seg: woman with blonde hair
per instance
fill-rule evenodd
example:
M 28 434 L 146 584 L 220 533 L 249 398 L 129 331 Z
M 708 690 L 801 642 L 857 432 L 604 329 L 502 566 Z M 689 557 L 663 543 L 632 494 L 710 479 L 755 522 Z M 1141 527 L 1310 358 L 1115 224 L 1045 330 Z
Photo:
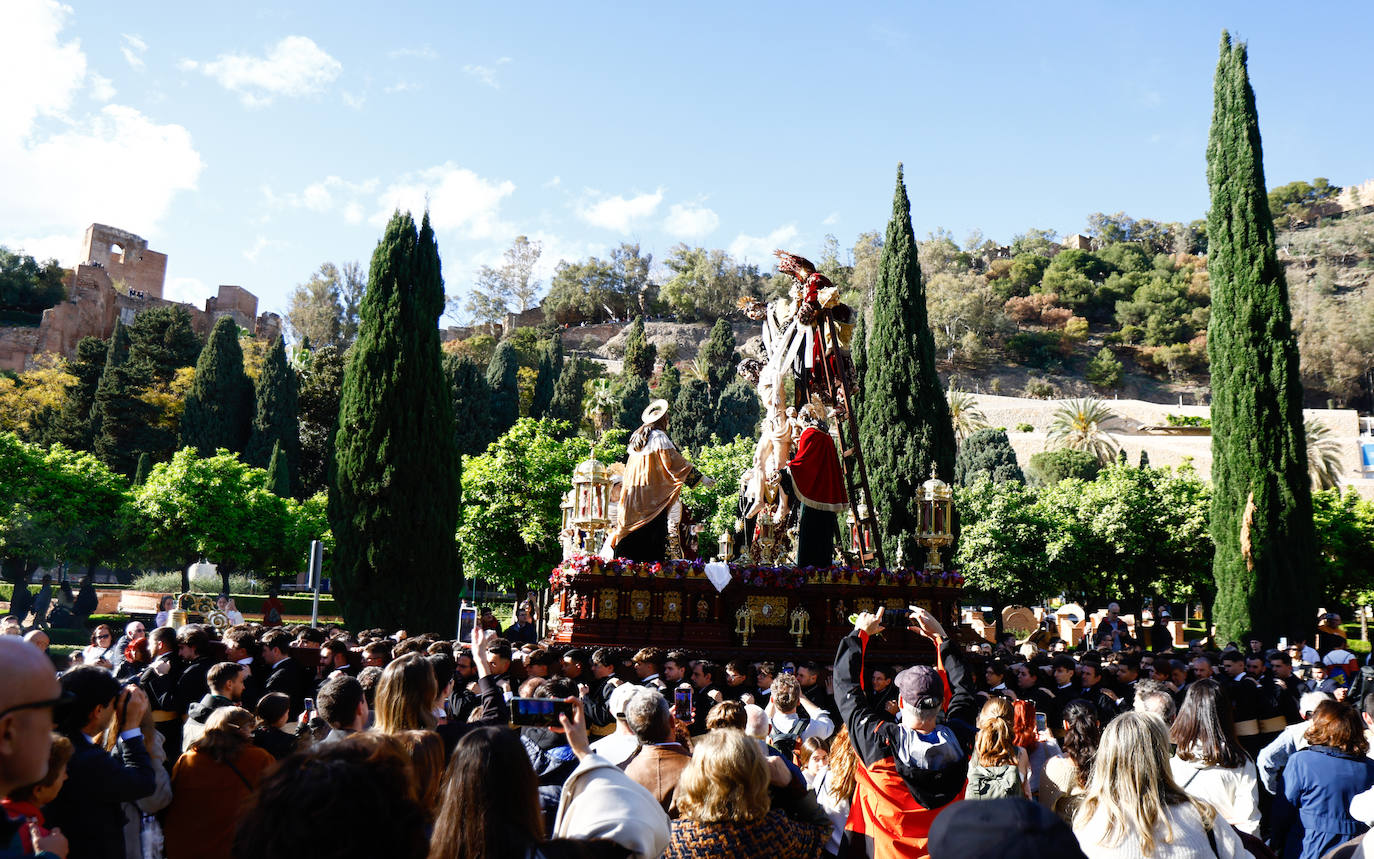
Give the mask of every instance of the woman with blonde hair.
M 672 835 L 665 856 L 669 859 L 702 859 L 720 857 L 787 859 L 817 859 L 831 828 L 828 819 L 809 824 L 791 820 L 780 811 L 770 810 L 769 777 L 761 745 L 738 730 L 725 729 L 698 736 L 691 760 L 679 779 L 676 796 L 680 817 L 673 822 Z
M 1222 820 L 1208 803 L 1192 798 L 1178 786 L 1171 775 L 1168 731 L 1162 719 L 1152 714 L 1130 711 L 1117 717 L 1104 728 L 1089 781 L 1072 827 L 1085 854 L 1092 859 L 1135 859 L 1142 856 L 1158 859 L 1191 859 L 1214 856 L 1220 859 L 1237 859 L 1248 856 L 1236 831 Z
M 205 732 L 175 764 L 172 776 L 172 801 L 167 810 L 164 825 L 166 859 L 185 857 L 228 859 L 243 806 L 256 789 L 264 774 L 276 762 L 270 753 L 251 744 L 255 716 L 240 707 L 223 707 L 214 711 L 208 718 Z
M 431 707 L 437 694 L 437 683 L 432 666 L 424 657 L 416 653 L 407 653 L 386 666 L 378 683 L 375 695 L 375 720 L 372 730 L 382 733 L 393 734 L 411 730 L 434 730 L 437 722 Z
M 1011 700 L 993 694 L 984 704 L 977 719 L 978 731 L 968 773 L 965 799 L 996 799 L 1021 796 L 1029 799 L 1029 758 L 1026 750 L 1016 745 L 1013 730 L 1013 708 Z
M 830 855 L 839 855 L 846 824 L 855 790 L 855 766 L 857 754 L 850 740 L 848 726 L 843 724 L 831 740 L 825 770 L 807 786 L 813 789 L 818 803 L 832 823 L 832 830 L 823 850 Z

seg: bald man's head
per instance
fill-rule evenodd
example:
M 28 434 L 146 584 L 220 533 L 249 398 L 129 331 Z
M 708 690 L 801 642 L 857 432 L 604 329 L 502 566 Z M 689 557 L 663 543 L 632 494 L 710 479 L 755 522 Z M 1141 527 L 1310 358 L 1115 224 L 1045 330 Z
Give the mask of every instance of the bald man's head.
M 31 631 L 24 636 L 24 640 L 30 643 L 36 647 L 41 651 L 46 652 L 50 645 L 50 638 L 47 633 L 40 629 L 36 629 Z
M 0 725 L 0 794 L 7 795 L 16 789 L 40 781 L 46 774 L 53 722 L 52 706 L 38 707 L 25 706 L 43 702 L 51 702 L 62 693 L 50 660 L 35 646 L 17 637 L 0 637 L 0 673 L 7 681 L 0 684 Z

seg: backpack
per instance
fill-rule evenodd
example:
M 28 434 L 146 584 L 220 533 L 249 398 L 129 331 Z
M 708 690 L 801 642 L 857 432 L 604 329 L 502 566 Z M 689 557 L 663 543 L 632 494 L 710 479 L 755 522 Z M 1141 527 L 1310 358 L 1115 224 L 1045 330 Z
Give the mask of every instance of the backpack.
M 809 716 L 799 711 L 796 715 L 796 721 L 788 731 L 779 731 L 771 722 L 767 743 L 775 748 L 791 763 L 794 759 L 795 751 L 802 735 L 810 721 Z

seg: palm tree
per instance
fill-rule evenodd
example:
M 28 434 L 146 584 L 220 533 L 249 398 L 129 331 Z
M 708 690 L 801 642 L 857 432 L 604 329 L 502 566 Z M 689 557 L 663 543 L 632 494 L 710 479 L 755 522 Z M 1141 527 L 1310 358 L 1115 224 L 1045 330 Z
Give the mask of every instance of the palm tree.
M 591 389 L 584 403 L 584 415 L 592 424 L 599 435 L 608 429 L 615 412 L 619 407 L 619 398 L 610 379 L 601 378 L 593 382 Z
M 1102 400 L 1094 397 L 1086 397 L 1062 401 L 1052 416 L 1050 430 L 1047 437 L 1047 445 L 1051 442 L 1058 442 L 1059 447 L 1083 451 L 1093 454 L 1104 464 L 1108 463 L 1115 454 L 1118 447 L 1116 440 L 1102 428 L 1105 423 L 1117 417 Z
M 961 445 L 964 440 L 974 432 L 987 426 L 986 418 L 977 405 L 976 400 L 972 394 L 954 389 L 952 385 L 946 394 L 957 445 Z
M 686 366 L 685 374 L 687 378 L 710 382 L 710 364 L 705 357 L 699 354 L 690 362 Z
M 1304 423 L 1307 445 L 1308 469 L 1313 488 L 1319 490 L 1337 487 L 1340 483 L 1341 461 L 1341 445 L 1338 439 L 1333 436 L 1329 427 L 1322 422 L 1309 418 Z

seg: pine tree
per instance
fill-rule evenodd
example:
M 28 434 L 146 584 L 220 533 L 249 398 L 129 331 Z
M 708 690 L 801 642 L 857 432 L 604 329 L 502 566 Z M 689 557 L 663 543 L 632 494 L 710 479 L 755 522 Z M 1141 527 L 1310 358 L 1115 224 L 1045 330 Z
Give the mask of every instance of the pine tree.
M 952 482 L 956 445 L 944 389 L 936 375 L 933 337 L 928 324 L 926 301 L 910 214 L 910 206 L 899 165 L 891 220 L 888 224 L 873 301 L 872 318 L 867 335 L 866 352 L 883 360 L 867 362 L 863 387 L 864 399 L 860 437 L 887 565 L 917 564 L 924 555 L 914 539 L 918 529 L 917 489 L 931 476 L 932 462 L 940 479 Z M 946 549 L 943 557 L 952 558 L 955 548 Z
M 455 446 L 450 386 L 442 370 L 437 322 L 445 304 L 440 259 L 427 213 L 418 232 L 410 215 L 395 213 L 373 255 L 362 308 L 359 335 L 350 353 L 340 408 L 333 479 L 329 497 L 329 519 L 337 543 L 329 568 L 348 627 L 447 629 L 453 626 L 462 576 L 454 538 L 460 508 L 459 459 Z
M 623 373 L 627 376 L 635 376 L 646 381 L 651 378 L 656 358 L 656 347 L 647 341 L 643 316 L 637 316 L 627 331 L 623 359 Z
M 133 479 L 132 485 L 136 487 L 141 486 L 146 482 L 147 477 L 151 470 L 151 457 L 147 452 L 143 452 L 139 456 Z
M 194 365 L 203 347 L 203 343 L 193 330 L 190 313 L 184 305 L 173 304 L 145 310 L 139 313 L 129 326 L 130 348 L 130 363 L 154 381 L 165 382 L 172 378 L 177 369 Z
M 706 362 L 709 388 L 712 401 L 717 400 L 726 387 L 735 377 L 737 361 L 735 334 L 730 324 L 726 319 L 722 318 L 717 320 L 708 337 L 701 345 L 699 354 Z
M 571 363 L 566 366 L 560 374 L 555 386 L 554 395 L 545 414 L 546 418 L 567 422 L 575 435 L 582 422 L 582 404 L 584 384 L 589 374 L 585 359 L 575 356 Z
M 675 364 L 669 363 L 659 377 L 657 386 L 653 388 L 654 396 L 665 400 L 671 404 L 675 402 L 680 392 L 682 384 L 682 377 L 680 371 Z
M 708 383 L 699 379 L 692 379 L 684 385 L 670 414 L 670 435 L 679 448 L 697 451 L 710 443 L 715 426 L 715 417 Z
M 108 342 L 95 337 L 84 337 L 77 343 L 77 358 L 68 364 L 68 370 L 77 380 L 68 390 L 60 412 L 49 428 L 45 441 L 50 444 L 59 442 L 74 450 L 90 450 L 93 442 L 91 435 L 91 412 L 97 388 L 104 370 L 108 351 Z
M 753 386 L 742 379 L 736 379 L 725 387 L 717 403 L 715 432 L 718 438 L 726 443 L 742 436 L 752 438 L 762 415 L 762 405 Z
M 266 467 L 275 449 L 279 446 L 288 475 L 292 495 L 299 495 L 302 489 L 300 477 L 300 431 L 297 375 L 290 364 L 282 337 L 278 336 L 269 349 L 256 385 L 255 410 L 250 436 L 244 458 L 246 462 L 257 467 Z
M 449 381 L 451 399 L 453 406 L 456 449 L 460 455 L 467 456 L 482 454 L 492 439 L 489 424 L 489 408 L 491 393 L 482 370 L 475 362 L 466 356 L 446 355 L 444 359 L 444 372 Z
M 1274 229 L 1265 186 L 1261 142 L 1253 92 L 1248 79 L 1246 45 L 1232 45 L 1229 34 L 1223 33 L 1214 87 L 1214 111 L 1207 152 L 1211 204 L 1207 218 L 1208 264 L 1212 301 L 1207 345 L 1212 378 L 1212 499 L 1210 529 L 1215 546 L 1213 572 L 1217 588 L 1213 614 L 1220 641 L 1248 636 L 1271 642 L 1282 636 L 1307 637 L 1315 614 L 1317 589 L 1312 587 L 1316 557 L 1296 336 L 1292 332 L 1285 274 L 1277 258 Z
M 280 497 L 291 497 L 291 488 L 289 468 L 286 457 L 282 450 L 281 442 L 274 442 L 266 470 L 265 489 Z
M 988 427 L 978 430 L 968 437 L 958 451 L 955 464 L 955 482 L 961 486 L 969 486 L 984 478 L 996 483 L 1011 482 L 1024 483 L 1025 479 L 1012 446 L 1004 429 Z
M 544 417 L 553 398 L 554 390 L 561 367 L 561 339 L 556 334 L 555 337 L 546 342 L 540 356 L 530 409 L 530 416 L 537 419 Z
M 491 391 L 490 420 L 493 436 L 498 437 L 511 428 L 519 417 L 518 355 L 510 340 L 503 340 L 497 347 L 490 361 L 487 372 L 487 383 Z
M 646 381 L 640 377 L 631 375 L 624 379 L 621 384 L 621 405 L 615 425 L 632 432 L 640 426 L 643 413 L 653 398 Z
M 126 476 L 134 474 L 140 452 L 145 451 L 157 441 L 157 431 L 150 425 L 155 408 L 137 397 L 144 377 L 128 363 L 130 342 L 127 329 L 118 319 L 108 345 L 106 364 L 96 391 L 91 413 L 92 451 L 111 469 Z
M 212 456 L 219 447 L 234 452 L 242 452 L 247 441 L 252 417 L 252 386 L 243 368 L 243 356 L 239 341 L 239 328 L 232 318 L 223 315 L 217 321 L 197 362 L 194 382 L 186 397 L 182 420 L 180 445 L 193 447 L 201 457 Z
M 300 448 L 299 471 L 303 496 L 311 496 L 327 487 L 328 470 L 333 457 L 335 431 L 338 423 L 339 406 L 344 376 L 344 359 L 337 346 L 327 345 L 312 350 L 301 375 L 298 396 L 298 417 Z

